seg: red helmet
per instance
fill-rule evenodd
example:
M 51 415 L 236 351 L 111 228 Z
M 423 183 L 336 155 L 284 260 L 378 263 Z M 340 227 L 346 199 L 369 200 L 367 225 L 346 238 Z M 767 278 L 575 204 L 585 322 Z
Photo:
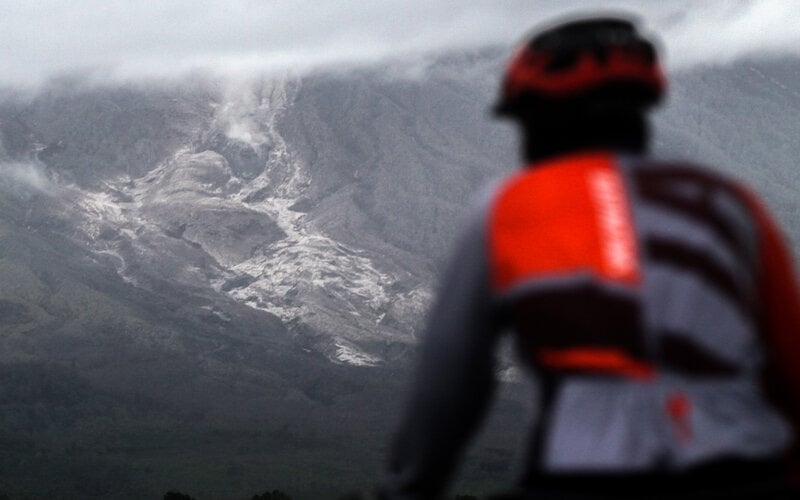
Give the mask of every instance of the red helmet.
M 517 50 L 507 67 L 498 102 L 494 109 L 498 115 L 515 117 L 544 103 L 591 102 L 599 99 L 638 108 L 644 108 L 656 104 L 664 94 L 665 82 L 653 44 L 639 35 L 633 23 L 627 20 L 614 18 L 597 18 L 568 22 L 547 30 L 535 36 Z

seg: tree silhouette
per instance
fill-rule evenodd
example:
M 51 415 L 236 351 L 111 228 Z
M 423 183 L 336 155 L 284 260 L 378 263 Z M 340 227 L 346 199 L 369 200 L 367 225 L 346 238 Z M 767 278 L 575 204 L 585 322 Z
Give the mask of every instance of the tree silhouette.
M 292 497 L 283 492 L 279 490 L 274 490 L 270 493 L 268 491 L 261 495 L 254 495 L 251 500 L 292 500 Z
M 163 500 L 196 500 L 189 495 L 176 491 L 169 491 L 163 495 Z

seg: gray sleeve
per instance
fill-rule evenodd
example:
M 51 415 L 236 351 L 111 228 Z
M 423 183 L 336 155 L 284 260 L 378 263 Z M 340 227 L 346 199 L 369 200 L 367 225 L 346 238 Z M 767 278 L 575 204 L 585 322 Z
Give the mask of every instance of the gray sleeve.
M 436 498 L 444 488 L 466 442 L 481 421 L 492 395 L 494 386 L 494 353 L 498 332 L 498 316 L 489 285 L 485 216 L 483 214 L 472 221 L 454 253 L 428 321 L 428 329 L 423 341 L 421 356 L 408 409 L 392 449 L 388 473 L 385 477 L 380 499 L 423 499 Z

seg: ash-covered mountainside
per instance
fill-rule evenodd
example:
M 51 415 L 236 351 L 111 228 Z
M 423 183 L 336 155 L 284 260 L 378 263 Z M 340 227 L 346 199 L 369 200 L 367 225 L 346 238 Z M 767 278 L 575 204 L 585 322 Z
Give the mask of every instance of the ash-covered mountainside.
M 173 85 L 98 86 L 71 79 L 56 81 L 34 93 L 5 94 L 0 105 L 0 496 L 149 498 L 188 483 L 199 497 L 241 497 L 279 486 L 299 498 L 323 498 L 375 480 L 399 411 L 407 364 L 444 253 L 471 195 L 485 180 L 513 167 L 514 152 L 509 132 L 485 120 L 497 59 L 475 55 L 437 60 L 421 73 L 387 78 L 388 67 L 302 77 L 272 76 L 245 81 L 195 80 Z M 512 452 L 491 449 L 474 471 L 508 469 Z M 508 416 L 519 416 L 520 403 L 512 403 Z
M 225 324 L 241 323 L 231 304 L 247 305 L 267 318 L 277 317 L 304 344 L 338 362 L 375 366 L 404 351 L 395 345 L 412 343 L 430 299 L 436 267 L 454 233 L 454 223 L 479 185 L 513 165 L 513 150 L 507 132 L 485 119 L 495 60 L 474 55 L 437 61 L 420 76 L 387 78 L 383 68 L 363 69 L 347 76 L 323 74 L 303 78 L 269 77 L 239 82 L 211 81 L 167 88 L 121 87 L 89 87 L 70 81 L 55 83 L 28 99 L 6 99 L 0 113 L 6 171 L 37 179 L 37 185 L 8 186 L 28 193 L 26 223 L 45 239 L 58 236 L 78 245 L 100 270 L 115 272 L 115 301 L 142 292 L 171 295 L 173 289 L 205 299 L 196 314 L 212 314 Z M 31 225 L 31 217 L 47 219 L 50 226 Z
M 413 342 L 431 298 L 436 275 L 462 215 L 479 188 L 515 167 L 516 148 L 510 128 L 491 121 L 488 112 L 501 64 L 498 52 L 488 52 L 438 58 L 406 75 L 389 64 L 346 73 L 320 73 L 303 77 L 273 76 L 241 81 L 201 80 L 168 86 L 91 86 L 65 78 L 29 96 L 6 96 L 0 108 L 2 184 L 6 197 L 2 220 L 31 233 L 30 254 L 48 250 L 66 262 L 76 259 L 107 279 L 105 299 L 125 303 L 143 292 L 168 301 L 181 293 L 197 298 L 194 312 L 185 300 L 184 317 L 211 315 L 231 330 L 242 322 L 240 305 L 252 309 L 265 325 L 282 324 L 302 343 L 338 362 L 377 365 L 404 351 L 395 345 Z M 657 117 L 655 149 L 666 156 L 694 158 L 750 180 L 765 192 L 771 204 L 796 238 L 792 216 L 798 212 L 797 113 L 800 102 L 797 61 L 786 61 L 690 71 L 676 76 L 666 108 Z M 5 292 L 6 300 L 27 311 L 42 307 Z

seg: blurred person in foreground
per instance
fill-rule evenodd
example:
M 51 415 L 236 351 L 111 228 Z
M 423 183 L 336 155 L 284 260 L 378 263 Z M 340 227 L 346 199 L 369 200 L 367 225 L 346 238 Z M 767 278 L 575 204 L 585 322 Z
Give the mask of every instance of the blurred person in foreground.
M 492 395 L 494 350 L 501 332 L 512 331 L 521 360 L 540 383 L 540 413 L 528 441 L 528 459 L 518 498 L 554 499 L 601 498 L 795 498 L 788 475 L 794 452 L 800 403 L 800 300 L 791 256 L 775 223 L 753 193 L 735 181 L 689 163 L 657 161 L 648 157 L 648 111 L 664 97 L 665 85 L 654 45 L 640 35 L 632 21 L 614 18 L 591 18 L 563 23 L 537 34 L 516 52 L 508 67 L 495 113 L 518 123 L 522 133 L 525 167 L 502 183 L 479 208 L 460 241 L 430 317 L 417 378 L 408 411 L 394 445 L 379 497 L 385 499 L 429 499 L 441 496 L 467 440 L 479 424 Z

